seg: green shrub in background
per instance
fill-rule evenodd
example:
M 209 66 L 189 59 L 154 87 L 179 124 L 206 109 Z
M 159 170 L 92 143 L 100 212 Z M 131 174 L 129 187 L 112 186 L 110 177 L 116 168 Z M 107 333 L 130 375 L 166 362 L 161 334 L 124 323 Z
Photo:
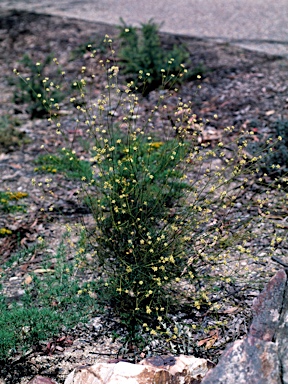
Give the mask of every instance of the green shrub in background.
M 128 80 L 133 80 L 145 96 L 152 90 L 157 88 L 161 85 L 169 87 L 181 79 L 178 75 L 183 72 L 183 65 L 189 60 L 189 54 L 183 45 L 177 46 L 175 45 L 171 51 L 165 50 L 162 46 L 158 32 L 158 25 L 150 21 L 146 24 L 142 24 L 141 35 L 134 26 L 128 26 L 122 21 L 124 25 L 120 27 L 120 35 L 121 47 L 119 51 L 119 55 L 123 69 L 123 73 L 129 75 Z
M 47 56 L 43 63 L 35 63 L 29 55 L 25 54 L 19 64 L 24 67 L 24 72 L 27 72 L 25 77 L 19 77 L 16 83 L 16 89 L 14 93 L 14 102 L 17 104 L 27 104 L 27 112 L 30 113 L 32 119 L 38 117 L 45 117 L 55 106 L 57 110 L 58 103 L 64 99 L 64 95 L 60 89 L 60 86 L 49 80 L 49 78 L 44 74 L 50 66 L 53 60 L 57 64 L 57 60 L 52 59 L 51 55 Z M 14 68 L 14 72 L 19 75 L 18 71 Z

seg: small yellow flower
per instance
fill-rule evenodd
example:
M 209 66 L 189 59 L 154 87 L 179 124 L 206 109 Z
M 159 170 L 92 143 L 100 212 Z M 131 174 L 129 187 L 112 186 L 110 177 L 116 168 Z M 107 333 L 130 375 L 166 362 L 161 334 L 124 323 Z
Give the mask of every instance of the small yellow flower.
M 0 228 L 0 235 L 7 235 L 12 234 L 12 231 L 8 229 L 4 228 Z
M 163 142 L 151 142 L 153 143 L 149 143 L 149 146 L 153 148 L 157 149 L 163 145 Z
M 152 311 L 149 306 L 146 306 L 146 312 L 147 314 L 151 314 Z

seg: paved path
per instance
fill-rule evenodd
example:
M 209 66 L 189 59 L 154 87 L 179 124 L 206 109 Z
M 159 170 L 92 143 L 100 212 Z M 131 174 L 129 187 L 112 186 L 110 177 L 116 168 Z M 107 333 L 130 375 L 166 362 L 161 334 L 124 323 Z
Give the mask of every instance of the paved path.
M 17 9 L 70 17 L 109 24 L 118 25 L 120 16 L 129 24 L 138 25 L 146 22 L 152 18 L 158 23 L 163 23 L 161 30 L 165 32 L 209 39 L 236 44 L 254 50 L 262 51 L 272 54 L 288 56 L 288 0 L 180 0 L 36 0 L 0 0 L 0 9 Z

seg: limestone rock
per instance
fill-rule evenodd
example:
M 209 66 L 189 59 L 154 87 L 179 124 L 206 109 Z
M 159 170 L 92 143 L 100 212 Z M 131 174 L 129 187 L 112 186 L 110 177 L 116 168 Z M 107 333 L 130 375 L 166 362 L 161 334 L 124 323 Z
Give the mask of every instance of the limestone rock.
M 210 372 L 202 382 L 202 384 L 213 384 L 217 383 L 226 384 L 277 384 L 281 383 L 280 377 L 281 373 L 279 362 L 277 356 L 277 349 L 275 343 L 269 342 L 265 342 L 250 335 L 248 338 L 234 342 L 231 347 L 227 349 L 222 356 L 220 361 L 216 367 L 212 370 Z
M 190 356 L 180 355 L 179 357 L 169 356 L 158 356 L 149 358 L 142 360 L 139 364 L 147 366 L 155 367 L 160 368 L 164 370 L 168 370 L 170 375 L 175 376 L 179 376 L 184 377 L 188 380 L 192 378 L 196 380 L 201 380 L 205 376 L 208 371 L 207 360 L 199 358 L 195 358 L 194 356 Z
M 254 302 L 253 307 L 254 314 L 253 319 L 248 335 L 245 339 L 236 341 L 225 350 L 217 366 L 209 372 L 202 382 L 202 384 L 213 384 L 217 383 L 226 384 L 278 384 L 283 383 L 288 384 L 288 363 L 286 369 L 284 365 L 287 360 L 288 344 L 288 307 L 287 278 L 286 274 L 284 270 L 280 270 L 276 274 L 270 281 L 267 286 Z M 286 330 L 285 327 L 285 316 L 283 313 L 286 297 Z M 276 342 L 273 342 L 276 334 Z M 285 375 L 287 375 L 287 381 L 285 381 Z M 285 288 L 286 294 L 284 300 Z M 277 340 L 279 334 L 279 342 Z
M 58 384 L 54 380 L 48 377 L 42 376 L 36 375 L 38 376 L 35 376 L 31 381 L 30 380 L 28 384 Z
M 79 367 L 69 374 L 64 384 L 154 384 L 190 384 L 192 380 L 200 382 L 208 371 L 206 359 L 198 359 L 192 356 L 187 356 L 181 355 L 178 357 L 169 356 L 163 357 L 156 357 L 142 360 L 139 364 L 133 364 L 125 362 L 120 362 L 111 364 L 107 363 L 99 363 L 89 367 Z
M 286 274 L 284 270 L 279 270 L 273 278 L 269 282 L 266 287 L 260 295 L 254 300 L 253 307 L 253 319 L 252 323 L 250 327 L 249 335 L 253 336 L 260 339 L 264 341 L 272 341 L 275 333 L 279 326 L 280 314 L 282 308 L 283 298 L 284 296 L 287 278 Z
M 288 288 L 286 284 L 286 289 L 282 306 L 282 311 L 280 319 L 280 324 L 278 329 L 276 333 L 276 342 L 278 349 L 278 354 L 282 371 L 282 384 L 288 384 L 288 328 Z

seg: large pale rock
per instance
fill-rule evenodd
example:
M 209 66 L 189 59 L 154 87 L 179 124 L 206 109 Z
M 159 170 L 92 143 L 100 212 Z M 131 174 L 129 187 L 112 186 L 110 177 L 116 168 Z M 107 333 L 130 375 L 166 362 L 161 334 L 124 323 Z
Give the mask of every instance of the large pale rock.
M 208 371 L 206 359 L 198 359 L 192 356 L 187 356 L 181 355 L 177 357 L 168 356 L 164 357 L 157 357 L 143 360 L 138 364 L 132 364 L 125 362 L 120 362 L 111 364 L 107 363 L 99 363 L 89 367 L 82 367 L 76 369 L 68 375 L 65 384 L 153 384 L 189 384 L 194 380 L 201 381 Z
M 52 379 L 48 377 L 38 375 L 36 376 L 31 380 L 30 380 L 28 384 L 57 384 L 55 383 L 57 382 Z M 1 381 L 0 383 L 1 384 Z
M 149 358 L 142 360 L 139 364 L 152 367 L 156 367 L 160 368 L 169 372 L 170 376 L 174 376 L 174 380 L 177 377 L 182 378 L 179 381 L 179 383 L 190 383 L 191 379 L 200 380 L 207 374 L 208 370 L 207 364 L 207 360 L 199 358 L 195 358 L 194 356 L 190 356 L 180 355 L 179 357 L 169 356 L 158 356 Z M 176 380 L 175 383 L 178 383 Z

